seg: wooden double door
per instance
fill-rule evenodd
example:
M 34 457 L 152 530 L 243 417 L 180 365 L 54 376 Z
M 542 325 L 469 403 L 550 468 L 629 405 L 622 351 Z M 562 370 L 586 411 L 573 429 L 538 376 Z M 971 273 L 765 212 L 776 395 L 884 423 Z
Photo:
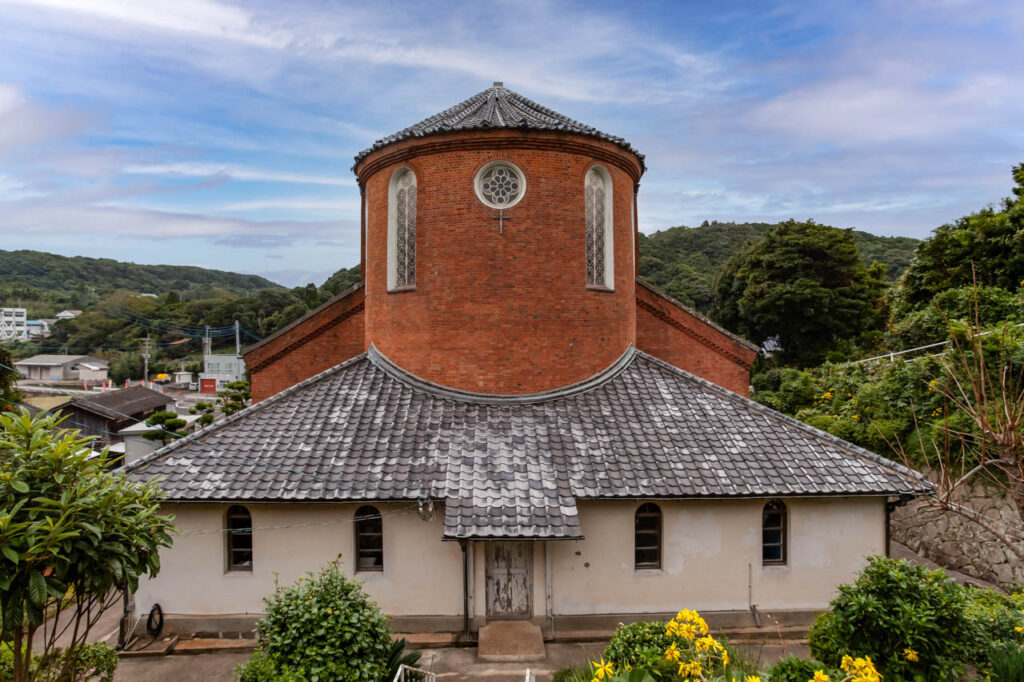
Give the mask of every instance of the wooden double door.
M 489 619 L 530 619 L 533 615 L 533 543 L 528 541 L 494 542 L 485 542 L 486 550 L 486 614 Z

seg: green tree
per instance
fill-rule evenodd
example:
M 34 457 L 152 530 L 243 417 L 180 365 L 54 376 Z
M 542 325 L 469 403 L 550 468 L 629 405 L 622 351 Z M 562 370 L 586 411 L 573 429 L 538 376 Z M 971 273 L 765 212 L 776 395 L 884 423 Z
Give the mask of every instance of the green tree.
M 158 428 L 142 433 L 143 437 L 149 440 L 159 441 L 166 445 L 171 440 L 185 436 L 186 434 L 182 429 L 186 426 L 187 422 L 179 417 L 175 412 L 167 411 L 160 411 L 153 414 L 147 419 L 145 423 Z
M 16 384 L 19 377 L 19 373 L 14 368 L 13 360 L 8 350 L 4 347 L 0 345 L 0 400 L 3 403 L 4 409 L 10 409 L 10 404 L 19 401 L 21 398 L 16 389 Z
M 1024 285 L 1024 164 L 1020 164 L 1011 171 L 1016 185 L 1011 191 L 1013 196 L 1004 200 L 1001 211 L 990 207 L 937 228 L 931 237 L 918 246 L 914 260 L 905 275 L 900 292 L 901 298 L 893 311 L 899 316 L 929 303 L 934 296 L 948 289 L 971 286 L 977 281 L 981 285 L 1001 288 L 1012 292 Z
M 776 338 L 782 349 L 777 355 L 781 361 L 804 366 L 820 362 L 840 341 L 858 339 L 864 332 L 881 329 L 883 285 L 881 267 L 865 268 L 850 231 L 806 222 L 788 221 L 780 224 L 763 239 L 728 261 L 719 274 L 713 316 L 724 325 L 758 342 Z
M 35 632 L 47 617 L 55 626 L 47 629 L 42 655 L 53 656 L 58 637 L 66 631 L 72 632 L 68 652 L 82 647 L 90 631 L 104 611 L 119 601 L 118 590 L 137 590 L 139 576 L 157 574 L 160 567 L 158 550 L 171 545 L 172 518 L 157 513 L 162 496 L 155 484 L 136 484 L 110 471 L 107 455 L 92 456 L 92 439 L 78 438 L 77 432 L 59 428 L 59 419 L 49 414 L 33 419 L 26 410 L 0 414 L 0 577 L 0 639 L 14 651 L 14 682 L 27 682 Z M 69 666 L 74 663 L 74 656 L 62 656 Z
M 248 381 L 235 381 L 225 384 L 225 390 L 218 393 L 222 412 L 228 416 L 246 407 L 251 397 L 250 386 Z

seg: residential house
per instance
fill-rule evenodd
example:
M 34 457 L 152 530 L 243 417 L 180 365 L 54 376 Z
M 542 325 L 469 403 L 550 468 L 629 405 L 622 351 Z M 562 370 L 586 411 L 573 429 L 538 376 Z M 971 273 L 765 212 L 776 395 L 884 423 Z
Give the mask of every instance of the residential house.
M 201 391 L 211 393 L 224 390 L 226 384 L 236 381 L 244 380 L 246 368 L 245 362 L 242 356 L 225 354 L 206 354 L 203 359 L 204 365 L 204 370 L 199 376 Z
M 128 388 L 75 398 L 57 409 L 67 418 L 67 426 L 78 429 L 85 435 L 98 437 L 99 444 L 108 445 L 121 442 L 123 437 L 118 433 L 128 427 L 146 419 L 156 412 L 167 409 L 174 402 L 172 397 L 142 386 L 134 386 Z
M 805 625 L 865 564 L 867 555 L 887 553 L 888 511 L 924 488 L 918 473 L 748 400 L 749 374 L 758 349 L 637 278 L 636 195 L 646 162 L 628 143 L 547 109 L 498 84 L 462 103 L 382 140 L 357 156 L 354 171 L 363 194 L 361 282 L 245 352 L 256 404 L 128 465 L 134 480 L 159 479 L 182 535 L 162 556 L 160 576 L 142 582 L 133 600 L 142 619 L 159 603 L 171 630 L 249 630 L 274 588 L 336 559 L 392 617 L 395 630 L 473 633 L 493 620 L 531 621 L 550 638 L 571 630 L 610 631 L 618 622 L 665 618 L 684 607 L 704 611 L 712 625 L 756 623 L 762 610 Z
M 16 369 L 27 378 L 42 381 L 68 381 L 99 376 L 101 369 L 105 381 L 105 373 L 108 366 L 107 361 L 84 355 L 42 354 L 14 362 Z
M 70 309 L 68 310 L 63 310 L 57 313 L 56 318 L 58 320 L 64 320 L 73 319 L 80 315 L 84 311 L 80 310 L 76 310 Z

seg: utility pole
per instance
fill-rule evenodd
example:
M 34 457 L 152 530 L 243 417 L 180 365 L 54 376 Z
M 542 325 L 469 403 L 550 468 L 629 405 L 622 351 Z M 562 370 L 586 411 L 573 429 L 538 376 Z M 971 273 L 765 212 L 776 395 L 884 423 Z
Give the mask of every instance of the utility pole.
M 240 349 L 240 325 L 238 320 L 235 320 L 234 325 L 235 330 L 236 350 L 236 356 L 239 357 L 241 356 Z
M 145 384 L 148 380 L 150 353 L 150 336 L 148 332 L 145 339 L 143 355 L 144 365 L 143 384 Z

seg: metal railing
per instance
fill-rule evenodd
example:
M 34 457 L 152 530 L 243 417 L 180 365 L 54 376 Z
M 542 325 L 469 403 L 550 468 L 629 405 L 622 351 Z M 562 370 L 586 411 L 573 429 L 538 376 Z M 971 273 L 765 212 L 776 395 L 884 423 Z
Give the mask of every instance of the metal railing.
M 436 673 L 412 667 L 405 664 L 401 664 L 392 682 L 436 682 Z

